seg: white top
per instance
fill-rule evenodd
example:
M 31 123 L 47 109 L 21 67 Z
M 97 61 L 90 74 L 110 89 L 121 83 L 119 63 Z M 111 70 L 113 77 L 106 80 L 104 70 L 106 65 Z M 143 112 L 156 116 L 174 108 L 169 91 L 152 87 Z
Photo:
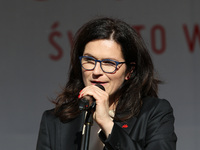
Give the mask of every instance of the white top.
M 90 134 L 89 149 L 90 150 L 103 150 L 104 145 L 100 139 L 98 135 L 98 134 L 101 130 L 97 123 L 94 121 L 93 120 L 93 124 L 91 128 Z M 114 118 L 115 113 L 112 109 L 111 111 L 110 109 L 109 114 L 112 120 L 113 116 Z

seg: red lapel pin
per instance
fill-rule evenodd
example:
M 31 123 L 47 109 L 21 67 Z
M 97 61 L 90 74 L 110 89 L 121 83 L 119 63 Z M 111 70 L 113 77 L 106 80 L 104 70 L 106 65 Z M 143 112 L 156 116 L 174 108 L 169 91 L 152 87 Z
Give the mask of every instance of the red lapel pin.
M 124 128 L 128 128 L 128 126 L 129 125 L 125 124 L 121 127 Z

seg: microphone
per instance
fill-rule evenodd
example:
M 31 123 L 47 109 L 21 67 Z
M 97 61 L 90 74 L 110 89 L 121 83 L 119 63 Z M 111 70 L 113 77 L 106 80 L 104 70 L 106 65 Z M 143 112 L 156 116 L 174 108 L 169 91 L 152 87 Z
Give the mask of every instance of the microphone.
M 79 110 L 84 111 L 82 110 L 94 109 L 96 105 L 95 99 L 91 96 L 87 95 L 85 96 L 84 97 L 80 99 L 79 104 Z M 104 86 L 100 85 L 102 84 L 97 84 L 94 86 L 96 86 L 103 90 L 104 92 L 105 90 Z

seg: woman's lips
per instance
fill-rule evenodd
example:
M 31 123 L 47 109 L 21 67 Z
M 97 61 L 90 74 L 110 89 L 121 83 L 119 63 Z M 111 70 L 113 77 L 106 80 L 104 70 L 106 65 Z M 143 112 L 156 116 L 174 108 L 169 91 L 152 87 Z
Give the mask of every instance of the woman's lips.
M 103 85 L 107 83 L 108 82 L 96 81 L 91 81 L 91 82 L 93 85 L 98 84 L 102 84 Z

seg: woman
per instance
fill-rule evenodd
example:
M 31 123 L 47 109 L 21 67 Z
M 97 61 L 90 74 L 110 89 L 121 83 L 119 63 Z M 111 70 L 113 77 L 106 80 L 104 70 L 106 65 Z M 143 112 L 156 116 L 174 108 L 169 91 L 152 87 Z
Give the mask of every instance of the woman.
M 99 18 L 88 22 L 79 29 L 75 37 L 74 44 L 71 54 L 71 61 L 69 79 L 64 89 L 54 102 L 56 104 L 55 109 L 51 110 L 45 111 L 42 118 L 37 145 L 37 150 L 64 150 L 68 149 L 73 150 L 80 149 L 81 145 L 81 137 L 84 121 L 84 111 L 80 111 L 79 107 L 79 103 L 82 98 L 89 95 L 95 99 L 96 105 L 93 114 L 94 123 L 100 130 L 97 136 L 96 131 L 92 131 L 91 136 L 94 144 L 89 148 L 97 150 L 99 149 L 112 150 L 176 150 L 176 136 L 174 132 L 174 118 L 172 108 L 167 100 L 159 99 L 157 94 L 159 81 L 154 74 L 154 69 L 152 61 L 145 45 L 142 39 L 131 26 L 120 20 L 109 18 Z M 96 84 L 101 84 L 105 89 L 105 91 L 96 86 Z

